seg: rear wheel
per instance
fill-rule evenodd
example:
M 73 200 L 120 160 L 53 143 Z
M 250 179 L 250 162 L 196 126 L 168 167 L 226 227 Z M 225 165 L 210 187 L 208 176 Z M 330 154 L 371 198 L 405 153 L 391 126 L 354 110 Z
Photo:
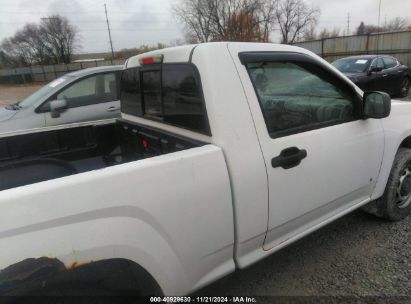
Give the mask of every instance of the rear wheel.
M 405 77 L 402 82 L 401 87 L 400 96 L 402 97 L 406 97 L 408 96 L 411 84 L 410 78 L 409 77 Z
M 400 148 L 395 159 L 384 194 L 381 198 L 364 207 L 363 210 L 371 214 L 393 221 L 399 221 L 411 214 L 411 149 Z

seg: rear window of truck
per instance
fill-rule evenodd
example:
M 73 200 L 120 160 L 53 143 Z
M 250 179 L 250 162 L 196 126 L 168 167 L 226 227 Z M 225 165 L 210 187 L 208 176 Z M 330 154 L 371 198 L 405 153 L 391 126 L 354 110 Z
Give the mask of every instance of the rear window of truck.
M 162 64 L 127 69 L 123 71 L 121 82 L 121 105 L 123 113 L 154 120 L 204 134 L 211 135 L 205 106 L 201 88 L 200 78 L 197 69 L 191 64 Z

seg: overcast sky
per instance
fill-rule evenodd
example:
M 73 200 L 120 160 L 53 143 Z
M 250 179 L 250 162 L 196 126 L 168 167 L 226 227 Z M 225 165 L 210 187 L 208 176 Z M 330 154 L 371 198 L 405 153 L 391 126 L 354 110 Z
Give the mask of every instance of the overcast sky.
M 78 27 L 81 38 L 82 53 L 109 51 L 108 34 L 104 11 L 104 3 L 106 3 L 109 17 L 115 51 L 124 48 L 138 47 L 143 44 L 153 45 L 159 42 L 168 43 L 173 40 L 183 38 L 181 27 L 175 19 L 171 11 L 172 5 L 180 0 L 1 0 L 0 17 L 0 41 L 10 36 L 27 22 L 39 22 L 40 18 L 48 15 L 57 13 L 66 17 Z M 350 13 L 350 28 L 352 32 L 362 20 L 367 24 L 378 24 L 378 6 L 379 0 L 304 0 L 311 5 L 321 8 L 321 17 L 319 21 L 318 29 L 324 28 L 331 29 L 335 27 L 346 30 L 348 13 Z M 390 19 L 398 16 L 407 18 L 411 24 L 411 0 L 382 0 L 381 24 L 386 19 Z M 273 35 L 274 41 L 279 37 L 278 32 Z

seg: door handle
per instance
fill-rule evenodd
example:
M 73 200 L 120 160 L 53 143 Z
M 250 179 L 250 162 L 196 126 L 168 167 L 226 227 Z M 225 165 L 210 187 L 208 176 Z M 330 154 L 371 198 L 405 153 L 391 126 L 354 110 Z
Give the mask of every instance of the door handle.
M 107 110 L 107 112 L 115 112 L 121 109 L 119 108 L 121 107 L 117 107 L 113 106 L 111 108 L 110 106 Z
M 284 150 L 283 150 L 279 156 L 272 159 L 272 167 L 275 168 L 281 167 L 284 169 L 290 169 L 300 165 L 301 161 L 307 157 L 307 151 L 305 150 L 300 150 L 300 149 L 296 147 L 292 147 Z
M 389 74 L 385 74 L 381 77 L 387 77 L 388 75 Z

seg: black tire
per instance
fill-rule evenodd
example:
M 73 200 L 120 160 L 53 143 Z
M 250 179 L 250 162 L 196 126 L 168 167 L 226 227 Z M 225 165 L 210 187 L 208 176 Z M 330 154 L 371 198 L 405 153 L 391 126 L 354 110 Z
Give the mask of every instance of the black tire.
M 403 98 L 407 97 L 409 93 L 411 85 L 411 81 L 409 77 L 406 77 L 402 80 L 401 85 L 400 97 Z
M 392 169 L 383 196 L 379 199 L 363 207 L 363 211 L 391 221 L 399 221 L 405 218 L 411 214 L 411 149 L 400 148 L 396 155 Z

